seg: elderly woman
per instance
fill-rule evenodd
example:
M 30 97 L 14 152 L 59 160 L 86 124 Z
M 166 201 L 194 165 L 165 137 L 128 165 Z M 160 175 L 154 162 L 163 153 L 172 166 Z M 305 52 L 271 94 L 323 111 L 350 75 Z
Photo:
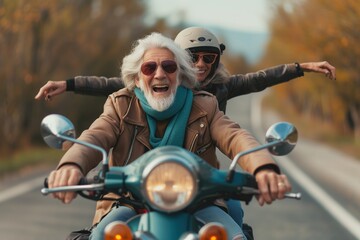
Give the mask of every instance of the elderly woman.
M 79 139 L 99 146 L 108 151 L 113 148 L 110 165 L 121 166 L 130 163 L 149 150 L 163 145 L 174 145 L 182 147 L 197 154 L 214 167 L 218 167 L 218 163 L 215 149 L 219 149 L 231 159 L 239 152 L 252 148 L 259 145 L 252 135 L 225 116 L 223 112 L 218 109 L 217 100 L 213 95 L 203 91 L 198 92 L 191 89 L 196 85 L 196 71 L 192 66 L 190 56 L 170 39 L 158 33 L 153 33 L 138 41 L 129 55 L 124 58 L 121 70 L 125 88 L 110 95 L 105 103 L 103 113 L 93 123 L 90 128 L 82 133 Z M 285 193 L 291 189 L 291 185 L 285 175 L 280 174 L 280 170 L 267 151 L 263 150 L 246 156 L 239 161 L 241 168 L 250 173 L 255 175 L 260 192 L 258 199 L 260 205 L 283 198 Z M 98 152 L 80 145 L 73 145 L 64 155 L 55 171 L 51 172 L 49 176 L 49 187 L 56 187 L 77 184 L 79 180 L 101 161 L 101 156 Z M 125 221 L 137 213 L 132 206 L 115 206 L 115 202 L 103 201 L 98 201 L 94 221 L 94 227 L 91 234 L 90 239 L 102 239 L 103 231 L 106 225 L 116 219 Z M 221 200 L 196 212 L 195 216 L 203 222 L 220 222 L 229 228 L 228 236 L 232 239 L 245 239 L 242 230 L 236 222 L 220 208 Z M 59 199 L 65 203 L 70 203 L 77 195 L 72 192 L 54 193 L 54 197 Z

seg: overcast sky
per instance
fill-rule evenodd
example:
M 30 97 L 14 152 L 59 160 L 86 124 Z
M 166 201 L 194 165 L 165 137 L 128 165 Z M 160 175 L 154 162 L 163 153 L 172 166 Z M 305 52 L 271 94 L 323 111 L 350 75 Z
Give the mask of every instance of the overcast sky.
M 187 22 L 199 25 L 213 25 L 225 28 L 243 31 L 263 32 L 267 32 L 267 23 L 269 16 L 269 3 L 265 0 L 148 0 L 146 1 L 149 5 L 149 11 L 153 16 L 164 17 L 171 23 L 176 23 L 179 18 L 179 12 L 182 11 Z

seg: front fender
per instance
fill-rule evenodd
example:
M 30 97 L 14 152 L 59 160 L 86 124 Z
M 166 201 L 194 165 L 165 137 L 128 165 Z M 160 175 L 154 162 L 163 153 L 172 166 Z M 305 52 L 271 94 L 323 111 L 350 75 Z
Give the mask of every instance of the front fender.
M 153 237 L 153 239 L 180 239 L 184 233 L 191 233 L 189 232 L 197 233 L 200 227 L 200 223 L 190 214 L 185 212 L 181 212 L 170 214 L 158 212 L 149 212 L 144 214 L 138 215 L 131 219 L 127 223 L 133 233 L 141 232 Z

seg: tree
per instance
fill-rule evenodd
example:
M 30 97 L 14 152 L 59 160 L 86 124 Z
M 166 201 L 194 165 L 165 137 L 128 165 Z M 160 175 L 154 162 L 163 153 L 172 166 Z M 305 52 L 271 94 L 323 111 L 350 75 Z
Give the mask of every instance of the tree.
M 360 21 L 360 6 L 356 0 L 347 0 L 330 2 L 323 0 L 305 0 L 301 1 L 279 1 L 270 26 L 271 32 L 271 37 L 263 63 L 306 61 L 317 61 L 326 60 L 337 67 L 337 81 L 331 82 L 317 75 L 310 75 L 313 81 L 297 81 L 290 84 L 282 85 L 276 88 L 278 95 L 291 102 L 299 112 L 321 119 L 325 122 L 342 131 L 353 131 L 355 140 L 360 142 L 360 96 L 358 92 L 360 81 L 357 72 L 360 67 L 359 59 L 360 55 L 360 50 L 357 46 L 360 39 L 360 35 L 356 27 Z
M 40 87 L 49 79 L 61 80 L 80 74 L 114 76 L 119 75 L 119 66 L 124 55 L 128 53 L 133 41 L 141 37 L 150 30 L 144 23 L 145 9 L 143 1 L 109 0 L 69 0 L 49 1 L 35 0 L 31 1 L 21 0 L 1 0 L 0 5 L 0 76 L 1 80 L 0 97 L 0 134 L 3 138 L 2 150 L 7 149 L 15 149 L 32 143 L 39 138 L 39 127 L 41 119 L 48 113 L 60 113 L 68 115 L 80 129 L 87 127 L 99 115 L 104 101 L 97 99 L 66 98 L 58 99 L 50 104 L 40 103 L 33 100 L 34 96 Z

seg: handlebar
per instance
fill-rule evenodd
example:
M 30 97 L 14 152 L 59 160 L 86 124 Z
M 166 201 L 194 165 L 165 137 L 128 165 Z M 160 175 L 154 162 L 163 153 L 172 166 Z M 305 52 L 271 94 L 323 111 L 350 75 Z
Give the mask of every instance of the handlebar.
M 53 188 L 48 188 L 48 178 L 45 178 L 44 183 L 44 188 L 41 189 L 41 193 L 44 195 L 47 195 L 53 193 L 59 192 L 74 191 L 72 192 L 79 191 L 93 191 L 100 190 L 104 189 L 105 184 L 103 183 L 91 183 L 92 181 L 88 179 L 84 178 L 81 178 L 78 184 L 79 185 L 69 186 L 65 186 Z
M 100 190 L 104 189 L 104 183 L 100 183 L 96 184 L 80 185 L 72 186 L 68 186 L 52 188 L 43 188 L 41 189 L 41 193 L 44 195 L 46 195 L 57 192 L 77 191 L 93 191 Z
M 247 194 L 259 195 L 260 193 L 258 189 L 247 187 L 243 187 L 242 189 L 242 193 Z M 285 193 L 284 197 L 287 198 L 299 200 L 301 199 L 302 195 L 299 191 L 298 193 Z

